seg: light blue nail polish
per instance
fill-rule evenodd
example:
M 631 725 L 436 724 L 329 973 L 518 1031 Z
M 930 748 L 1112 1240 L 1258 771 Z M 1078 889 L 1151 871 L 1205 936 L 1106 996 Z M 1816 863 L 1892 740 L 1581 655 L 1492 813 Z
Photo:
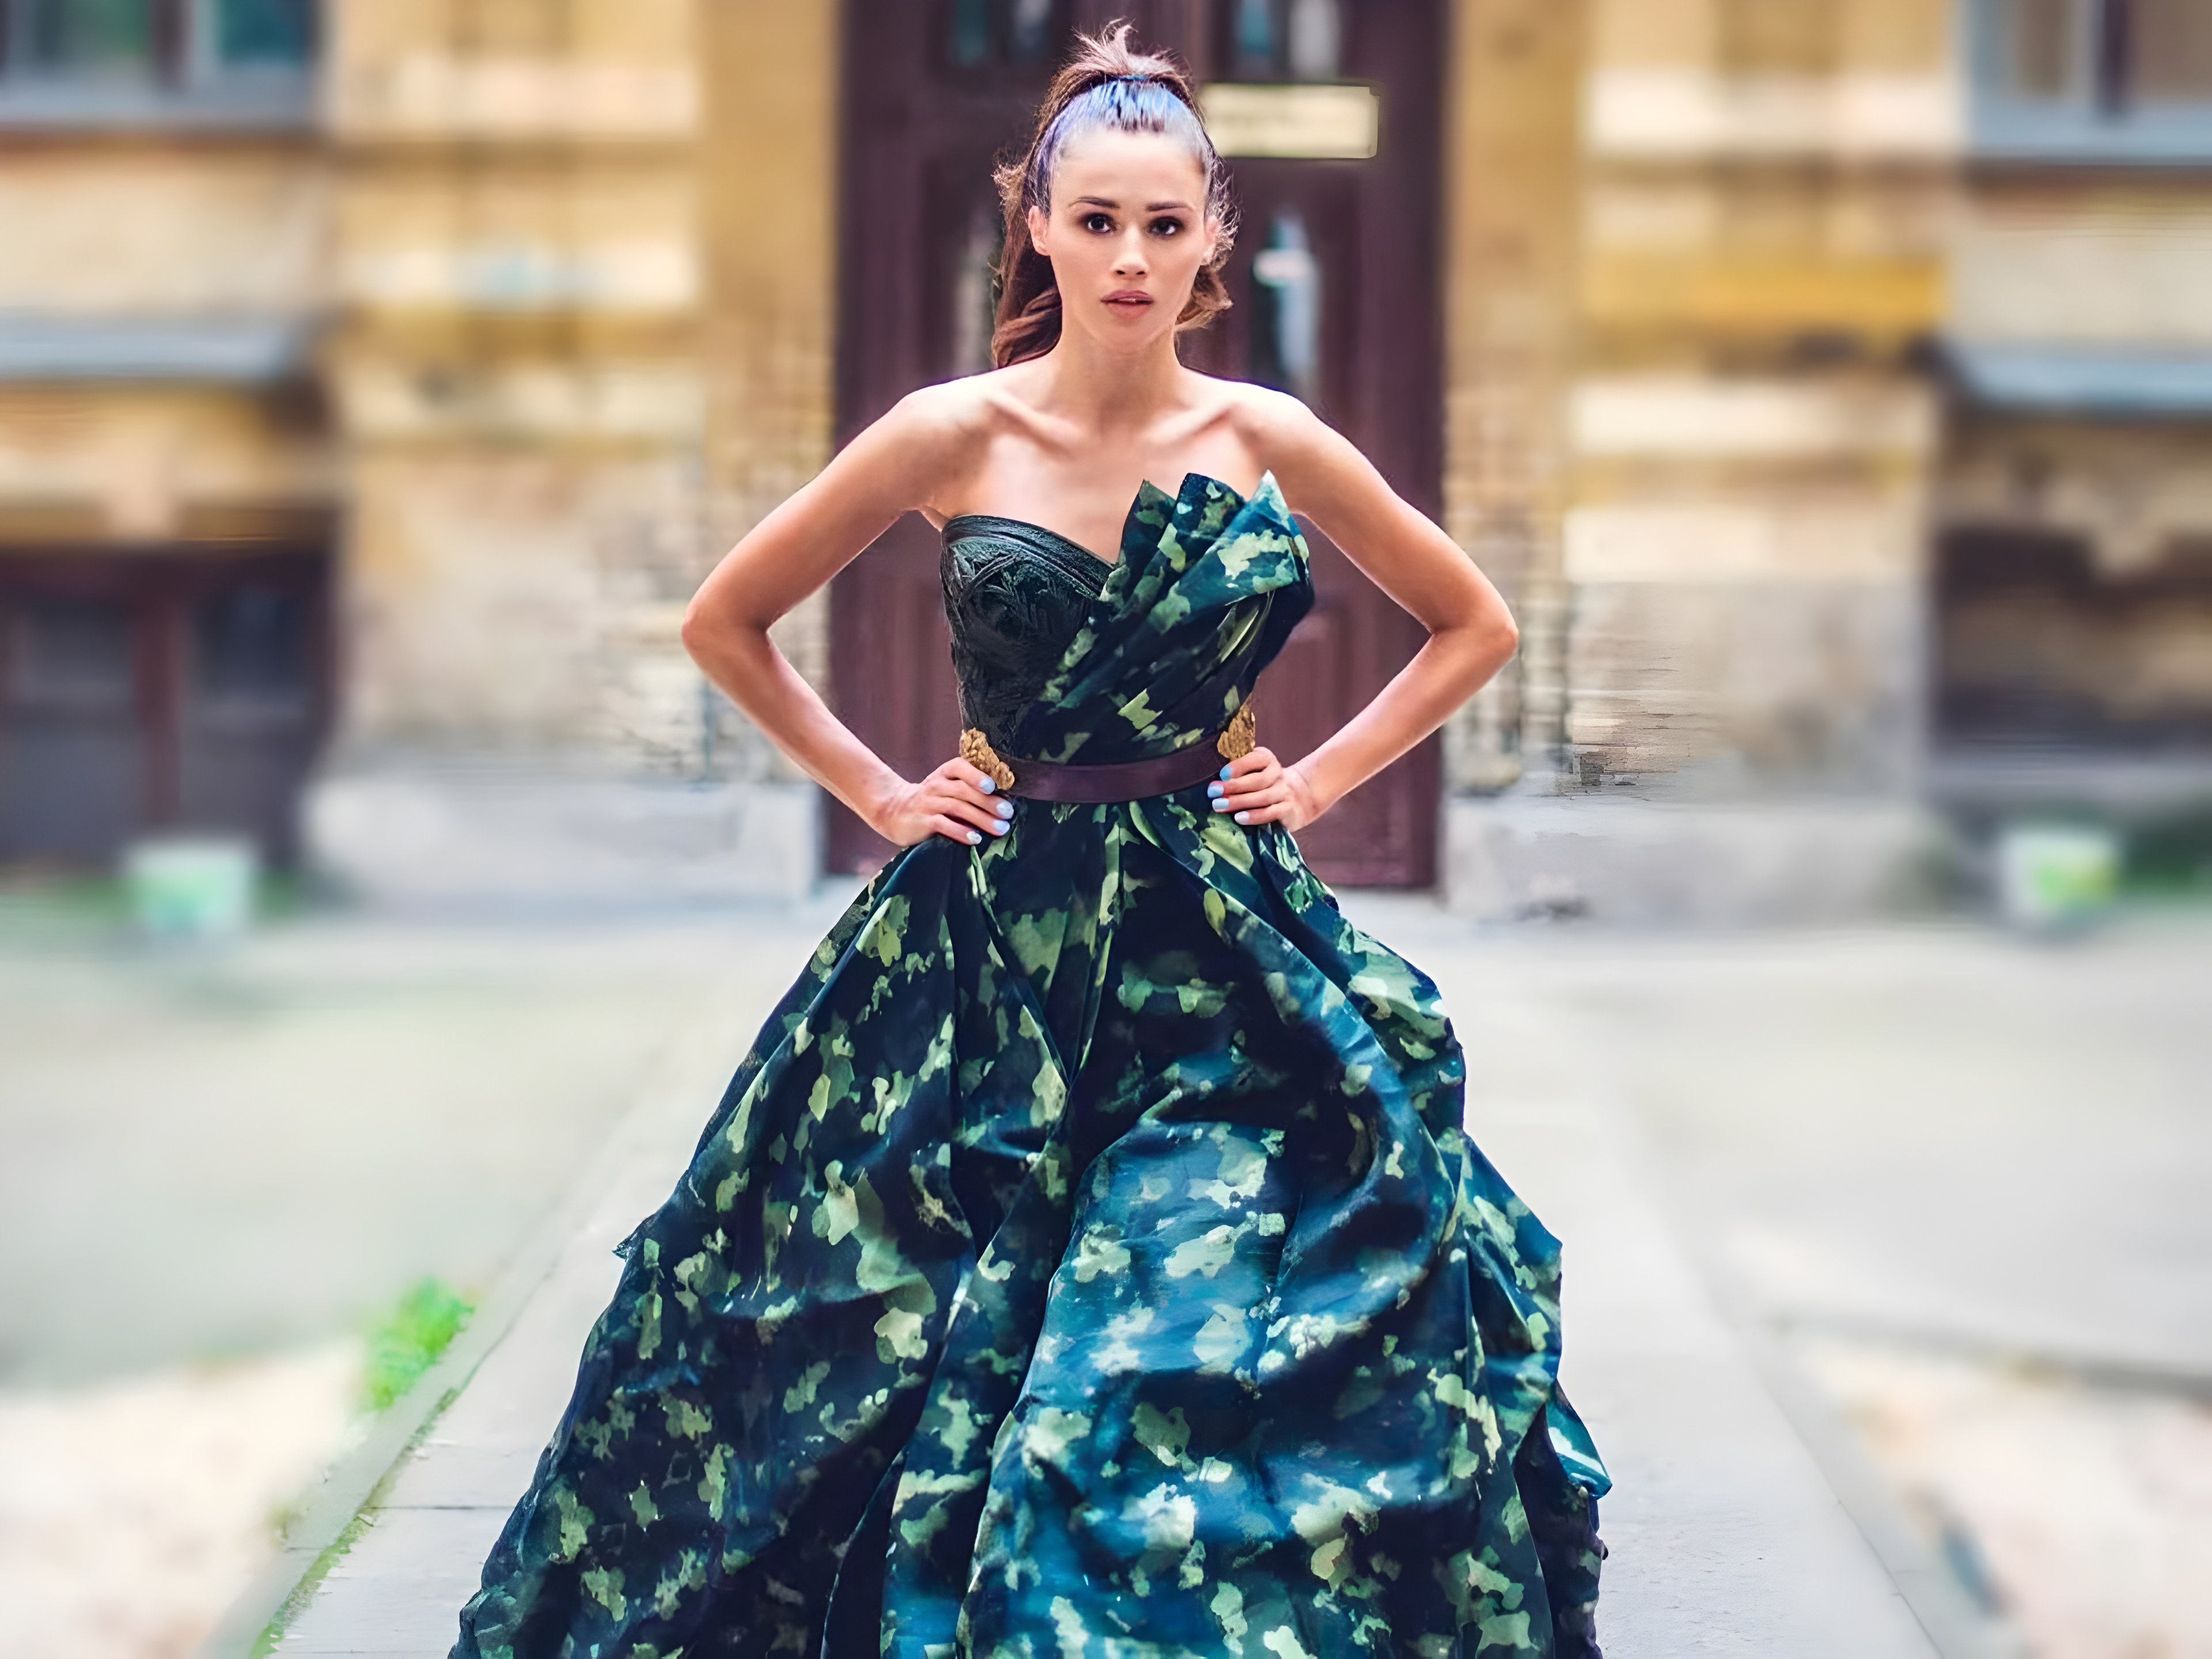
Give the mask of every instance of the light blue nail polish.
M 1001 798 L 995 805 L 995 811 L 1001 818 L 1012 817 L 1014 811 L 1014 803 L 1010 799 Z
M 1235 816 L 1235 821 L 1241 824 L 1248 824 L 1249 820 L 1249 814 L 1246 811 L 1239 811 Z
M 994 835 L 1002 836 L 1007 833 L 1010 827 L 1008 823 L 1002 819 L 992 825 L 992 830 Z
M 1223 783 L 1217 781 L 1207 784 L 1207 793 L 1210 798 L 1218 798 L 1223 794 L 1224 787 Z
M 1224 764 L 1218 775 L 1221 779 L 1226 780 L 1231 776 L 1231 765 Z
M 978 786 L 982 792 L 988 794 L 994 792 L 996 788 L 995 780 L 987 775 L 982 779 Z
M 980 844 L 981 838 L 981 832 L 970 829 L 967 833 L 967 841 L 971 846 Z
M 1212 804 L 1213 810 L 1218 812 L 1225 812 L 1231 810 L 1231 804 L 1223 799 L 1216 799 Z

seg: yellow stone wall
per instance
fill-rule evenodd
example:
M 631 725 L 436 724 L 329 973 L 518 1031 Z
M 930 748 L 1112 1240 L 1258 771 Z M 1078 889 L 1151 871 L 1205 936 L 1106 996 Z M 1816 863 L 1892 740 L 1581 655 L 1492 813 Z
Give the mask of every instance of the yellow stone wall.
M 313 539 L 326 535 L 337 485 L 336 471 L 324 433 L 292 401 L 204 387 L 55 387 L 0 386 L 0 547 L 59 548 L 95 556 L 103 547 L 249 538 Z
M 202 142 L 151 136 L 13 144 L 0 157 L 0 314 L 53 318 L 59 328 L 145 320 L 185 327 L 202 318 L 312 319 L 323 303 L 326 287 L 330 191 L 326 161 L 312 134 Z M 0 386 L 0 548 L 100 550 L 101 547 L 325 532 L 336 484 L 326 425 L 312 396 L 216 386 L 77 382 Z
M 335 260 L 342 326 L 332 374 L 351 461 L 350 592 L 357 635 L 352 735 L 365 741 L 506 741 L 695 766 L 712 726 L 721 763 L 772 772 L 775 763 L 702 687 L 675 635 L 684 601 L 727 543 L 827 458 L 836 53 L 831 9 L 718 0 L 341 0 L 330 48 L 333 131 L 343 158 Z M 794 656 L 819 672 L 818 617 L 799 617 L 788 630 Z
M 307 314 L 321 307 L 325 292 L 330 194 L 326 165 L 312 137 L 275 143 L 102 142 L 14 146 L 0 157 L 0 225 L 9 228 L 0 249 L 0 310 L 77 315 Z
M 701 42 L 708 77 L 706 158 L 701 173 L 706 280 L 711 298 L 702 341 L 707 372 L 707 452 L 714 538 L 719 551 L 821 469 L 832 453 L 836 304 L 837 122 L 840 44 L 835 5 L 793 5 L 787 0 L 716 0 Z M 829 686 L 827 592 L 799 609 L 775 631 L 779 645 L 813 684 Z M 762 764 L 787 771 L 781 757 L 763 745 Z
M 1941 442 L 1935 392 L 1911 349 L 1943 324 L 1962 118 L 1948 9 L 1917 0 L 1593 0 L 1583 94 L 1577 365 L 1564 401 L 1568 506 L 1561 546 L 1568 598 L 1564 732 L 1568 770 L 1588 781 L 1617 776 L 1728 792 L 1816 784 L 1893 787 L 1911 765 L 1919 715 L 1917 617 L 1929 489 Z
M 1460 0 L 1451 12 L 1443 183 L 1446 212 L 1443 280 L 1447 361 L 1445 456 L 1446 528 L 1505 592 L 1522 631 L 1519 659 L 1455 720 L 1447 739 L 1447 780 L 1457 789 L 1504 787 L 1520 776 L 1525 756 L 1555 747 L 1564 712 L 1563 658 L 1567 599 L 1561 570 L 1561 519 L 1566 502 L 1565 409 L 1577 356 L 1580 319 L 1575 301 L 1580 245 L 1580 107 L 1587 26 L 1584 0 Z
M 682 604 L 713 559 L 827 459 L 832 437 L 839 58 L 836 6 L 751 0 L 332 0 L 324 131 L 266 139 L 118 140 L 17 147 L 0 160 L 0 222 L 33 228 L 0 248 L 0 310 L 325 318 L 315 396 L 94 387 L 0 393 L 0 537 L 101 542 L 205 533 L 343 507 L 349 636 L 345 733 L 362 742 L 511 740 L 696 764 L 710 720 L 723 763 L 776 775 L 781 763 L 701 692 L 674 637 Z M 1493 787 L 1559 762 L 1588 776 L 1738 769 L 1819 776 L 1895 735 L 1941 431 L 1912 343 L 1972 313 L 2045 330 L 2062 286 L 2133 284 L 2127 315 L 2162 306 L 2185 337 L 2212 336 L 2197 258 L 2212 228 L 2188 190 L 2106 185 L 2090 207 L 2034 189 L 1960 197 L 1960 98 L 1948 8 L 1917 0 L 1452 0 L 1444 155 L 1448 527 L 1507 587 L 1525 633 L 1521 662 L 1454 724 L 1449 775 L 1457 788 Z M 781 632 L 804 672 L 826 680 L 826 612 L 817 600 Z M 2096 306 L 2057 308 L 2077 333 L 2103 329 Z M 2087 212 L 2112 234 L 2047 235 Z

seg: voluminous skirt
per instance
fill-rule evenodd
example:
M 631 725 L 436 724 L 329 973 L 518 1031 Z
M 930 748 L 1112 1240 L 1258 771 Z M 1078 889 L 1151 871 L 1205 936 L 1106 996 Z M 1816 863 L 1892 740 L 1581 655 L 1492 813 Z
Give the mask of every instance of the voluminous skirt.
M 668 1201 L 626 1240 L 620 1287 L 588 1339 L 574 1395 L 464 1614 L 457 1656 L 653 1659 L 776 1655 L 1002 1659 L 1589 1655 L 1599 1556 L 1593 1511 L 1606 1474 L 1559 1390 L 1559 1247 L 1463 1131 L 1465 1058 L 1429 978 L 1349 922 L 1283 830 L 1230 823 L 1197 787 L 1135 803 L 1020 805 L 1010 834 L 972 849 L 936 837 L 894 858 L 849 907 L 760 1032 Z

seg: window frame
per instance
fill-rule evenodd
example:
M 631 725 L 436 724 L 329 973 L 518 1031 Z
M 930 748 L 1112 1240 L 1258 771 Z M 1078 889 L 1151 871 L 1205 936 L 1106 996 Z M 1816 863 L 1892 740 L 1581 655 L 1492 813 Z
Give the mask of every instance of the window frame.
M 225 63 L 216 50 L 220 0 L 149 0 L 151 47 L 142 70 L 85 72 L 35 63 L 30 50 L 33 0 L 0 0 L 0 131 L 59 127 L 301 127 L 313 125 L 325 33 L 324 0 L 304 0 L 310 14 L 307 55 L 299 62 Z

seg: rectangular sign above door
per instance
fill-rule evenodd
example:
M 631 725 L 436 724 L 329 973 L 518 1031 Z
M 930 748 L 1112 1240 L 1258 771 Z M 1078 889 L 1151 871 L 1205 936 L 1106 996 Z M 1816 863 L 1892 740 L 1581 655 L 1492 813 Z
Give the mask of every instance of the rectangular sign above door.
M 1218 152 L 1225 157 L 1269 157 L 1295 159 L 1370 159 L 1377 154 L 1380 100 L 1374 87 L 1360 83 L 1265 83 L 1221 82 L 1203 85 L 1199 94 L 1202 114 Z

